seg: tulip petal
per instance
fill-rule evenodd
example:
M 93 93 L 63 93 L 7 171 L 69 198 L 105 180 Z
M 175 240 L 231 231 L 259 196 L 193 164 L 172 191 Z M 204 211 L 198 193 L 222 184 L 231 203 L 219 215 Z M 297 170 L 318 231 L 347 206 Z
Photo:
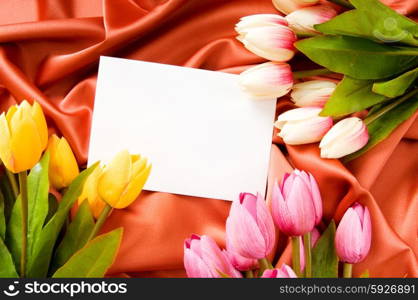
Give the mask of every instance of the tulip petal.
M 371 245 L 372 230 L 370 213 L 367 207 L 364 208 L 364 213 L 362 225 L 363 238 L 362 253 L 362 257 L 364 258 L 369 252 Z
M 34 120 L 37 126 L 39 136 L 40 138 L 42 151 L 46 148 L 48 140 L 48 130 L 46 120 L 42 109 L 38 102 L 35 101 L 31 109 L 32 117 Z
M 9 129 L 9 126 L 6 117 L 4 113 L 3 112 L 0 116 L 0 137 L 1 135 L 0 142 L 0 158 L 1 160 L 4 164 L 7 169 L 13 172 L 15 171 L 14 161 L 11 150 L 11 137 Z
M 337 253 L 341 261 L 351 263 L 351 264 L 356 263 L 362 260 L 361 250 L 363 243 L 361 234 L 362 232 L 362 227 L 358 216 L 354 209 L 350 207 L 346 212 L 341 220 L 336 232 L 335 242 Z
M 212 278 L 214 277 L 208 265 L 195 253 L 189 249 L 185 248 L 184 253 L 184 264 L 188 278 Z
M 256 221 L 261 233 L 264 238 L 265 244 L 265 257 L 267 257 L 273 249 L 275 242 L 275 229 L 272 217 L 268 209 L 265 201 L 261 195 L 257 192 L 257 200 L 256 204 L 257 216 Z
M 82 202 L 86 199 L 88 200 L 90 208 L 93 214 L 96 219 L 98 218 L 106 203 L 102 200 L 98 194 L 98 188 L 97 190 L 98 181 L 102 173 L 102 168 L 99 166 L 94 169 L 94 170 L 88 177 L 83 187 L 83 191 L 78 199 L 78 203 L 80 206 Z
M 58 145 L 56 155 L 57 162 L 60 162 L 60 167 L 64 186 L 68 186 L 79 174 L 79 170 L 77 162 L 70 146 L 64 137 L 60 139 Z

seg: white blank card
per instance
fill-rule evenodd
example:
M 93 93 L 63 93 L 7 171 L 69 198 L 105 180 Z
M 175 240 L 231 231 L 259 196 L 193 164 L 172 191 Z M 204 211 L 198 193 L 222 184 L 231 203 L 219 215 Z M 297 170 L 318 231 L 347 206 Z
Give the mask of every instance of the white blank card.
M 133 60 L 105 57 L 101 57 L 100 61 L 90 140 L 89 165 L 98 160 L 107 162 L 118 152 L 123 149 L 146 156 L 152 164 L 151 174 L 144 188 L 146 190 L 228 200 L 233 200 L 242 192 L 265 193 L 271 145 L 276 100 L 252 100 L 237 86 L 238 75 Z

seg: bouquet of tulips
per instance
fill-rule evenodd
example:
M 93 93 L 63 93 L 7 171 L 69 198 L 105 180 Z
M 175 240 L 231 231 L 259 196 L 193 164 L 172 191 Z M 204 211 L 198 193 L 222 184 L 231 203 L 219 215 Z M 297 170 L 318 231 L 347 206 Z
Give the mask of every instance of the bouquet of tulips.
M 184 264 L 188 277 L 231 278 L 240 278 L 244 276 L 248 278 L 260 277 L 264 278 L 339 277 L 339 261 L 343 262 L 343 270 L 342 275 L 347 278 L 352 277 L 352 265 L 361 261 L 367 256 L 371 245 L 371 221 L 368 208 L 358 203 L 354 203 L 345 213 L 336 230 L 334 220 L 326 227 L 322 219 L 322 201 L 319 189 L 315 179 L 311 174 L 303 171 L 295 170 L 290 174 L 286 174 L 280 184 L 276 181 L 273 190 L 270 211 L 261 194 L 240 193 L 239 198 L 232 203 L 229 215 L 226 221 L 226 249 L 222 251 L 211 237 L 204 235 L 200 236 L 194 234 L 184 242 Z M 274 256 L 274 249 L 276 245 L 276 234 L 275 224 L 281 233 L 290 237 L 292 250 L 292 266 L 285 264 L 273 266 L 271 260 Z M 326 228 L 321 235 L 320 228 Z M 368 276 L 368 270 L 361 276 Z
M 106 166 L 96 163 L 80 173 L 74 154 L 65 138 L 59 138 L 55 135 L 48 136 L 47 123 L 41 107 L 36 101 L 31 106 L 26 100 L 19 105 L 11 106 L 7 112 L 0 115 L 0 158 L 3 165 L 0 170 L 0 277 L 94 277 L 102 277 L 113 262 L 122 238 L 122 227 L 104 234 L 99 234 L 101 227 L 113 208 L 118 209 L 125 208 L 136 199 L 149 175 L 151 168 L 146 158 L 123 151 L 116 155 L 112 161 Z M 69 217 L 74 203 L 79 203 L 73 218 Z
M 320 154 L 322 158 L 342 158 L 347 161 L 359 156 L 390 135 L 395 128 L 414 114 L 418 107 L 418 23 L 398 13 L 376 0 L 328 0 L 339 5 L 343 13 L 337 14 L 336 5 L 318 4 L 318 0 L 273 0 L 274 6 L 286 16 L 271 14 L 262 14 L 243 17 L 235 28 L 239 35 L 238 39 L 251 52 L 270 61 L 248 69 L 240 74 L 240 83 L 244 90 L 255 98 L 274 98 L 284 96 L 290 92 L 291 99 L 298 108 L 287 111 L 279 116 L 274 126 L 280 130 L 278 134 L 286 144 L 295 145 L 319 142 Z M 298 50 L 322 68 L 293 72 L 288 62 Z M 335 79 L 312 79 L 313 76 L 329 75 Z

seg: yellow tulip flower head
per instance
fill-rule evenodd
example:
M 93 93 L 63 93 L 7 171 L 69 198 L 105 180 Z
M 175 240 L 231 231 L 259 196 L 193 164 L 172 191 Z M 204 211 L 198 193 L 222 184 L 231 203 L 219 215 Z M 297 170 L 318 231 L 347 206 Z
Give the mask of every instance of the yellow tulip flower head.
M 99 178 L 98 187 L 98 192 L 101 198 L 111 206 L 118 209 L 124 208 L 130 205 L 139 195 L 151 171 L 151 165 L 147 163 L 147 159 L 138 155 L 131 155 L 128 151 L 124 150 L 117 154 L 109 164 L 104 168 L 102 176 Z
M 0 157 L 7 169 L 14 173 L 17 173 L 31 169 L 39 160 L 47 145 L 48 139 L 48 131 L 46 121 L 41 107 L 36 101 L 32 106 L 25 100 L 19 105 L 15 105 L 10 107 L 5 115 L 4 111 L 0 116 Z
M 78 176 L 79 172 L 78 164 L 70 146 L 67 141 L 63 136 L 60 140 L 54 133 L 49 139 L 49 141 L 47 149 L 50 154 L 49 173 L 49 179 L 51 184 L 54 188 L 59 189 L 69 186 L 74 179 Z
M 81 194 L 78 199 L 78 205 L 80 205 L 83 201 L 87 200 L 88 201 L 92 214 L 97 220 L 106 203 L 102 200 L 98 194 L 97 187 L 99 177 L 102 175 L 102 168 L 98 165 L 93 172 L 89 176 L 86 180 Z

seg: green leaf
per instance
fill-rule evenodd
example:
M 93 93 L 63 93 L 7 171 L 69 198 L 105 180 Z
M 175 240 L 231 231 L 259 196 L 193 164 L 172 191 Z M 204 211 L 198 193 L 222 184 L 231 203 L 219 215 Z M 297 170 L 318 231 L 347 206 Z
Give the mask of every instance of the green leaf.
M 1 238 L 0 239 L 0 278 L 14 278 L 19 277 L 16 271 L 16 269 L 11 255 L 8 249 Z
M 322 235 L 318 241 L 316 245 L 312 250 L 312 268 L 313 272 L 312 277 L 317 278 L 338 278 L 338 259 L 335 248 L 334 243 L 336 227 L 334 221 L 331 222 L 326 230 Z
M 412 20 L 404 16 L 397 13 L 377 0 L 351 0 L 350 2 L 358 9 L 350 10 L 335 17 L 329 21 L 321 24 L 315 25 L 315 29 L 325 34 L 340 35 L 344 35 L 367 38 L 380 42 L 401 42 L 413 46 L 418 46 L 418 24 Z
M 301 40 L 295 43 L 296 48 L 303 53 L 314 62 L 325 67 L 334 72 L 341 73 L 357 79 L 380 79 L 389 77 L 400 73 L 418 65 L 418 48 L 395 47 L 377 43 L 370 40 L 355 37 L 343 36 L 318 36 L 316 37 Z
M 53 262 L 52 271 L 56 270 L 67 262 L 70 257 L 77 251 L 83 247 L 86 243 L 91 232 L 95 224 L 89 205 L 88 201 L 84 201 L 78 209 L 76 216 L 69 226 L 67 231 L 62 241 L 57 249 Z
M 369 107 L 386 100 L 386 97 L 372 92 L 373 81 L 369 80 L 358 80 L 345 76 L 343 80 L 339 83 L 320 114 L 322 116 L 343 116 L 354 112 L 361 111 Z
M 53 216 L 56 212 L 58 208 L 58 202 L 56 198 L 53 194 L 49 194 L 48 197 L 48 213 L 45 219 L 44 225 L 45 223 L 46 225 Z
M 21 203 L 21 199 L 20 194 L 16 200 L 13 207 L 6 230 L 6 244 L 7 244 L 14 261 L 17 269 L 20 269 L 20 260 L 22 245 L 22 218 Z
M 113 263 L 117 253 L 121 240 L 123 229 L 119 228 L 107 233 L 99 236 L 90 241 L 89 243 L 71 257 L 65 265 L 58 269 L 52 277 L 55 278 L 96 278 L 103 277 L 108 269 Z
M 342 161 L 347 162 L 363 154 L 372 148 L 380 142 L 389 136 L 392 131 L 394 130 L 402 123 L 414 114 L 414 113 L 418 108 L 418 96 L 416 96 L 411 98 L 400 104 L 384 114 L 380 117 L 369 124 L 367 126 L 370 138 L 366 146 L 358 151 L 347 156 Z
M 35 240 L 37 240 L 44 224 L 45 219 L 48 213 L 48 201 L 49 181 L 48 177 L 49 161 L 49 154 L 47 151 L 43 156 L 39 163 L 38 163 L 32 168 L 28 177 L 28 230 L 27 249 L 28 253 L 32 253 L 32 248 Z
M 55 214 L 44 227 L 41 232 L 38 239 L 35 242 L 31 253 L 28 257 L 27 272 L 27 277 L 45 277 L 48 271 L 51 259 L 53 249 L 59 234 L 71 208 L 81 193 L 85 180 L 97 166 L 98 162 L 79 174 L 77 178 L 73 181 L 64 195 Z
M 374 83 L 372 88 L 373 92 L 393 98 L 403 95 L 406 91 L 415 81 L 418 77 L 418 68 L 409 71 L 395 78 L 388 81 Z
M 2 193 L 0 190 L 0 238 L 3 240 L 5 240 L 6 232 L 6 226 L 5 209 L 5 201 Z

